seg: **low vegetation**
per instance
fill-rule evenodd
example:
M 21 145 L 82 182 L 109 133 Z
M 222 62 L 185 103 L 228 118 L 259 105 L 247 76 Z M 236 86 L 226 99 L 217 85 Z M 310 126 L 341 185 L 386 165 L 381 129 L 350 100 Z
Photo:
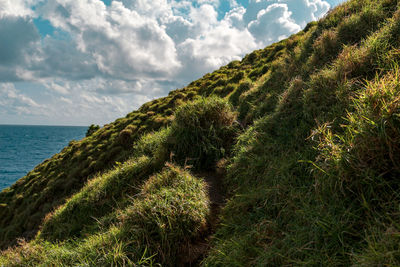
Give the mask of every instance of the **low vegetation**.
M 321 21 L 309 23 L 304 30 L 284 40 L 245 56 L 242 61 L 235 61 L 162 98 L 146 103 L 138 110 L 99 129 L 92 125 L 83 141 L 73 141 L 58 154 L 45 161 L 11 187 L 0 192 L 0 244 L 4 250 L 0 257 L 0 265 L 9 266 L 125 266 L 135 265 L 270 266 L 295 265 L 372 266 L 400 266 L 399 188 L 400 166 L 400 3 L 396 0 L 351 0 L 333 9 Z M 210 199 L 213 184 L 206 181 L 221 175 L 226 193 L 224 205 L 217 209 Z
M 130 198 L 125 208 L 120 208 L 112 214 L 114 222 L 109 225 L 105 225 L 85 237 L 68 241 L 54 243 L 46 242 L 40 237 L 31 243 L 21 242 L 17 248 L 4 251 L 1 264 L 23 266 L 36 266 L 41 264 L 45 266 L 63 266 L 67 265 L 82 266 L 103 266 L 148 265 L 157 262 L 172 266 L 180 263 L 184 263 L 186 259 L 182 257 L 181 253 L 187 245 L 199 238 L 207 228 L 207 217 L 209 213 L 209 207 L 205 183 L 188 172 L 178 167 L 169 164 L 161 172 L 150 177 L 138 190 L 138 194 Z M 59 225 L 58 227 L 69 227 L 69 225 Z M 63 214 L 62 210 L 57 214 Z

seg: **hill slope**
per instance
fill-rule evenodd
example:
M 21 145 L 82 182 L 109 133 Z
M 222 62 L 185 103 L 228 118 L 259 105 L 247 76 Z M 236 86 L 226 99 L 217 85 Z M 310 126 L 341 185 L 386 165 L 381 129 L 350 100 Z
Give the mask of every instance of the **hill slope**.
M 285 40 L 247 55 L 241 62 L 235 61 L 179 90 L 172 91 L 169 96 L 146 103 L 138 110 L 102 128 L 80 141 L 74 141 L 60 153 L 41 164 L 11 187 L 0 192 L 0 241 L 4 251 L 0 257 L 0 266 L 39 265 L 149 265 L 159 263 L 172 266 L 188 264 L 199 264 L 208 266 L 325 265 L 400 265 L 399 228 L 400 126 L 400 5 L 397 0 L 353 0 L 339 6 L 319 21 L 311 23 L 301 32 Z M 221 209 L 219 218 L 209 197 L 205 175 L 223 177 L 226 202 Z M 21 236 L 28 239 L 12 247 Z

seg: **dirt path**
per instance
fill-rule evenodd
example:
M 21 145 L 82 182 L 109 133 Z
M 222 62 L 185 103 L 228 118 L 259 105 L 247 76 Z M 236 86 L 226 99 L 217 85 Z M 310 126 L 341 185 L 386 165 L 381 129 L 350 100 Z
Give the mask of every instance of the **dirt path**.
M 208 185 L 209 193 L 209 197 L 212 204 L 222 204 L 224 203 L 223 188 L 222 181 L 223 177 L 215 172 L 204 172 L 196 174 L 198 177 L 202 177 Z
M 222 182 L 223 176 L 214 172 L 197 172 L 199 173 L 194 173 L 196 177 L 203 178 L 208 186 L 208 196 L 210 200 L 210 216 L 208 222 L 208 229 L 202 237 L 187 245 L 187 248 L 182 251 L 182 266 L 198 266 L 203 258 L 206 254 L 210 247 L 210 241 L 214 233 L 219 222 L 219 214 L 221 209 L 225 202 L 223 186 Z

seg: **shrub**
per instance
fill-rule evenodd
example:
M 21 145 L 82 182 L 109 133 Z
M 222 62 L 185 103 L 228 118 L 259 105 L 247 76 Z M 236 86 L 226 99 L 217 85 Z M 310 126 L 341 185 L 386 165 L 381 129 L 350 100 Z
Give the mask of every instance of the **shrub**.
M 100 126 L 98 125 L 91 124 L 87 130 L 86 135 L 86 137 L 90 136 L 95 132 L 100 129 Z
M 236 88 L 232 85 L 227 85 L 225 86 L 221 86 L 217 87 L 213 90 L 212 94 L 217 96 L 220 97 L 224 97 L 234 90 Z
M 187 160 L 192 163 L 197 167 L 210 168 L 221 158 L 225 156 L 228 152 L 236 134 L 235 115 L 227 101 L 215 97 L 199 99 L 192 103 L 184 105 L 178 109 L 175 115 L 175 119 L 171 125 L 170 134 L 167 140 L 167 149 L 175 154 L 175 159 L 180 163 L 184 164 Z
M 238 106 L 239 104 L 239 97 L 245 92 L 249 91 L 252 87 L 252 83 L 250 80 L 246 80 L 246 81 L 241 82 L 236 90 L 230 95 L 229 100 L 233 106 Z
M 209 214 L 209 202 L 207 194 L 206 184 L 201 180 L 193 176 L 187 171 L 172 165 L 168 165 L 163 171 L 149 179 L 144 185 L 140 196 L 132 202 L 131 206 L 125 210 L 121 217 L 123 230 L 126 236 L 137 241 L 141 248 L 149 250 L 150 255 L 155 255 L 159 262 L 169 266 L 175 266 L 180 262 L 185 262 L 184 257 L 188 257 L 188 251 L 184 252 L 184 248 L 202 234 L 207 228 L 206 220 Z
M 225 86 L 227 82 L 226 78 L 224 77 L 222 78 L 220 78 L 213 83 L 212 86 L 214 88 L 218 87 L 219 86 Z
M 229 81 L 229 83 L 238 83 L 244 76 L 244 72 L 242 71 L 238 71 Z
M 80 236 L 97 222 L 101 217 L 110 212 L 117 204 L 122 199 L 128 194 L 132 195 L 137 193 L 137 186 L 153 172 L 157 168 L 150 158 L 146 157 L 130 159 L 122 165 L 117 167 L 113 170 L 97 176 L 91 180 L 76 194 L 52 214 L 48 214 L 44 222 L 41 232 L 40 237 L 50 240 L 63 240 L 68 238 Z
M 133 133 L 131 129 L 125 129 L 120 132 L 118 137 L 119 139 L 119 141 L 122 145 L 127 146 L 131 143 L 132 139 L 132 137 Z

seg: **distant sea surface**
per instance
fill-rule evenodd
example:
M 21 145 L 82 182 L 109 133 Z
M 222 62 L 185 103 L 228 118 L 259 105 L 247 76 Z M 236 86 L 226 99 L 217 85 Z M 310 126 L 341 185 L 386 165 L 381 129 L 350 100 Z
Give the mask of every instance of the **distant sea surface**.
M 73 140 L 81 140 L 85 135 L 87 127 L 61 126 L 33 126 L 11 125 L 0 125 L 0 191 L 5 188 L 10 186 L 25 175 L 41 162 L 59 152 Z

